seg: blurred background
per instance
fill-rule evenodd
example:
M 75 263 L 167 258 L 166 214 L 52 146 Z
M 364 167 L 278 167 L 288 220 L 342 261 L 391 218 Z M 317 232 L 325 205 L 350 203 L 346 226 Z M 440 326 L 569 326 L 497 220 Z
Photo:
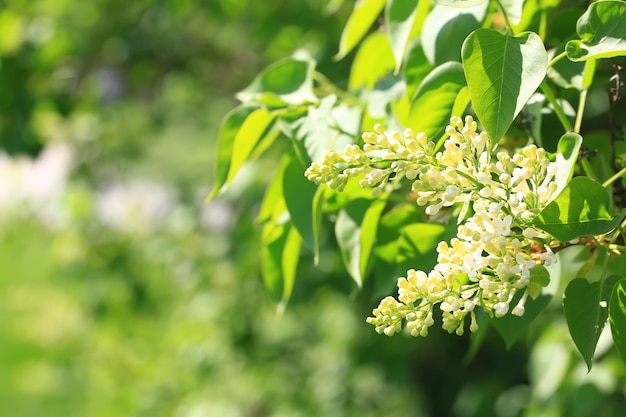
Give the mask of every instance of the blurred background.
M 469 338 L 450 336 L 435 328 L 429 339 L 378 336 L 364 320 L 378 302 L 354 291 L 331 242 L 327 245 L 326 264 L 316 270 L 306 252 L 292 301 L 281 317 L 261 282 L 258 261 L 259 229 L 254 220 L 266 182 L 264 166 L 277 163 L 272 154 L 246 167 L 225 195 L 207 204 L 205 199 L 211 188 L 216 140 L 221 119 L 235 106 L 234 93 L 244 88 L 263 67 L 304 47 L 317 59 L 319 71 L 341 84 L 347 79 L 351 57 L 337 63 L 331 59 L 353 2 L 319 0 L 266 2 L 246 0 L 6 0 L 0 3 L 0 416 L 151 416 L 201 417 L 326 416 L 516 416 L 531 403 L 539 416 L 581 416 L 624 409 L 624 368 L 613 354 L 589 374 L 572 349 L 563 323 L 551 323 L 549 330 L 508 350 L 492 331 L 471 361 L 468 357 Z

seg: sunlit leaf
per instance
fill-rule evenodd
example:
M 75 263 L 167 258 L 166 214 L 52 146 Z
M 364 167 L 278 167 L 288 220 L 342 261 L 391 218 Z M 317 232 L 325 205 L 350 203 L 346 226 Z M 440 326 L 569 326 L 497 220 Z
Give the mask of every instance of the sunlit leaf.
M 461 90 L 466 86 L 465 76 L 462 65 L 458 62 L 448 62 L 436 68 L 423 80 L 412 101 L 409 114 L 408 124 L 415 132 L 425 132 L 429 138 L 434 138 L 443 133 L 445 127 L 449 122 L 453 107 Z
M 610 300 L 609 307 L 609 318 L 613 340 L 616 348 L 624 362 L 626 362 L 626 279 L 620 279 L 614 287 Z
M 557 185 L 557 189 L 556 194 L 560 193 L 567 185 L 571 179 L 574 171 L 580 147 L 583 141 L 582 137 L 576 133 L 570 132 L 562 136 L 559 141 L 557 147 L 556 161 L 558 169 L 555 177 L 555 181 Z
M 389 40 L 384 33 L 378 31 L 368 35 L 358 49 L 351 67 L 348 85 L 349 89 L 353 90 L 362 87 L 372 90 L 376 83 L 385 75 L 391 72 L 394 68 L 394 61 L 393 52 L 390 45 Z
M 284 174 L 286 167 L 290 160 L 289 158 L 282 158 L 273 178 L 267 188 L 262 200 L 260 209 L 256 221 L 261 224 L 269 221 L 279 213 L 286 210 L 286 206 L 283 191 L 284 190 L 283 181 Z
M 227 114 L 223 120 L 220 129 L 218 137 L 218 146 L 216 162 L 215 184 L 208 198 L 211 199 L 217 196 L 226 182 L 231 165 L 231 161 L 235 139 L 238 132 L 250 114 L 259 109 L 259 105 L 240 105 Z
M 462 50 L 463 64 L 473 106 L 480 121 L 489 135 L 495 140 L 499 140 L 506 132 L 519 112 L 544 79 L 548 62 L 547 53 L 539 36 L 531 32 L 525 32 L 514 37 L 489 29 L 478 29 L 467 37 Z
M 445 6 L 459 8 L 464 8 L 471 7 L 485 3 L 489 0 L 435 0 L 435 3 Z
M 535 319 L 547 306 L 553 296 L 544 293 L 535 299 L 529 297 L 526 301 L 525 306 L 525 313 L 521 316 L 516 316 L 510 313 L 510 312 L 502 317 L 492 319 L 492 323 L 505 342 L 507 349 L 511 348 L 524 334 Z M 515 306 L 521 297 L 523 292 L 518 292 L 511 302 L 511 306 Z
M 570 282 L 565 291 L 563 304 L 569 332 L 574 342 L 590 370 L 592 366 L 592 361 L 597 343 L 608 317 L 608 305 L 614 286 L 621 277 L 614 275 L 607 278 L 591 283 L 584 278 L 578 278 Z
M 395 61 L 395 72 L 397 73 L 402 65 L 403 59 L 409 40 L 418 2 L 418 0 L 389 0 L 386 5 L 385 12 L 385 28 L 391 44 Z
M 607 58 L 626 55 L 626 3 L 618 0 L 607 0 L 592 3 L 584 14 L 578 19 L 576 30 L 581 40 L 572 40 L 567 43 L 566 49 L 569 60 L 580 61 L 599 58 Z
M 316 62 L 307 54 L 300 51 L 292 56 L 276 62 L 265 69 L 254 79 L 250 85 L 235 95 L 238 99 L 244 102 L 259 102 L 271 107 L 284 107 L 290 104 L 299 104 L 317 101 L 313 91 L 313 81 L 312 77 Z
M 415 268 L 430 271 L 437 261 L 436 248 L 439 242 L 445 239 L 446 228 L 444 225 L 432 223 L 417 223 L 409 225 L 403 227 L 400 232 L 400 237 L 398 241 L 398 250 L 396 260 L 400 270 L 405 271 L 411 268 Z
M 273 142 L 280 131 L 275 124 L 276 119 L 276 115 L 264 108 L 260 108 L 251 113 L 246 119 L 235 136 L 232 152 L 230 165 L 226 182 L 227 185 L 234 179 L 241 166 L 249 160 L 252 154 L 259 143 L 266 140 Z
M 397 261 L 398 247 L 398 241 L 400 237 L 401 231 L 404 227 L 412 224 L 424 222 L 417 205 L 412 203 L 407 203 L 403 204 L 399 204 L 395 206 L 381 217 L 378 231 L 377 242 L 375 250 L 375 255 L 389 264 L 393 264 Z
M 340 41 L 339 50 L 334 59 L 341 59 L 347 55 L 367 33 L 382 11 L 385 5 L 385 0 L 358 0 L 355 4 L 354 8 L 343 30 Z
M 440 5 L 436 5 L 426 19 L 424 27 L 428 29 L 422 32 L 421 41 L 425 54 L 434 67 L 449 61 L 460 61 L 461 55 L 461 49 L 464 39 L 473 31 L 481 27 L 481 23 L 485 15 L 488 3 L 484 3 L 474 7 L 468 8 L 452 8 Z
M 512 25 L 516 25 L 521 22 L 522 15 L 522 11 L 525 0 L 500 0 L 500 3 L 504 9 L 504 11 Z
M 535 226 L 547 232 L 559 240 L 565 242 L 584 236 L 593 236 L 607 233 L 614 229 L 626 214 L 626 209 L 622 210 L 618 215 L 614 216 L 609 213 L 610 198 L 606 190 L 598 183 L 586 177 L 576 177 L 571 180 L 554 201 L 549 204 L 537 217 L 533 222 Z

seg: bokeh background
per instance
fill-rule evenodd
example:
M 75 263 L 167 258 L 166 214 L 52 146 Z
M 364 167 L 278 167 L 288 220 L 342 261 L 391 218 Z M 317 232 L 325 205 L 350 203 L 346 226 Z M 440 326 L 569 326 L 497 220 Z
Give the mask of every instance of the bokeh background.
M 318 69 L 341 85 L 347 79 L 351 57 L 335 63 L 332 58 L 353 2 L 318 0 L 297 1 L 207 0 L 6 0 L 0 3 L 0 416 L 180 417 L 347 416 L 516 416 L 530 404 L 531 416 L 617 415 L 624 408 L 624 367 L 606 345 L 607 358 L 589 373 L 574 352 L 559 315 L 545 316 L 552 326 L 507 350 L 497 335 L 490 332 L 476 354 L 468 353 L 469 337 L 450 336 L 435 329 L 427 340 L 378 336 L 364 320 L 378 300 L 354 291 L 332 242 L 326 242 L 323 266 L 314 269 L 310 253 L 304 253 L 293 299 L 282 316 L 263 288 L 259 270 L 259 227 L 255 222 L 260 200 L 279 149 L 246 167 L 226 193 L 208 204 L 205 199 L 212 186 L 216 140 L 221 119 L 236 105 L 234 94 L 245 87 L 263 67 L 304 47 L 318 62 Z

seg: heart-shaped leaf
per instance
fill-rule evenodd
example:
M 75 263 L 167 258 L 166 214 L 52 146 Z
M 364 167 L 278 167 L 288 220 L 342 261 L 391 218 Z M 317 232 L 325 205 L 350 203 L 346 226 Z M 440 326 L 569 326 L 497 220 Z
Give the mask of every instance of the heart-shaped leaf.
M 586 177 L 576 177 L 571 180 L 554 201 L 547 205 L 533 222 L 535 226 L 547 232 L 560 241 L 565 242 L 584 236 L 593 236 L 607 233 L 614 229 L 626 214 L 625 208 L 616 216 L 612 216 L 609 212 L 610 197 L 602 185 Z
M 609 317 L 614 344 L 623 361 L 626 362 L 626 279 L 622 279 L 614 286 L 609 305 Z
M 608 305 L 614 286 L 621 277 L 614 275 L 589 284 L 586 278 L 578 278 L 570 282 L 565 291 L 563 303 L 566 319 L 571 337 L 585 361 L 590 371 L 592 364 L 592 360 L 598 340 L 608 317 Z
M 626 55 L 626 3 L 618 0 L 606 0 L 592 3 L 587 10 L 579 19 L 577 23 L 577 30 L 580 40 L 572 40 L 567 43 L 566 49 L 569 59 L 576 61 L 582 61 L 599 58 L 607 58 Z
M 480 121 L 489 135 L 497 141 L 504 135 L 519 112 L 544 79 L 547 70 L 548 58 L 541 37 L 531 32 L 526 32 L 513 36 L 489 29 L 478 29 L 470 34 L 464 42 L 462 50 L 463 65 L 473 106 Z

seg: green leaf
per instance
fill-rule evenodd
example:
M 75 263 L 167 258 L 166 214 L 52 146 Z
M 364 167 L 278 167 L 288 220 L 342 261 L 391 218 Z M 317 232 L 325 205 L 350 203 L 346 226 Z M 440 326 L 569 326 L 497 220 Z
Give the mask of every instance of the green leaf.
M 557 190 L 554 195 L 559 193 L 567 186 L 573 175 L 580 147 L 583 141 L 582 137 L 576 133 L 567 133 L 560 138 L 557 147 L 556 162 L 558 169 L 555 177 L 555 181 L 557 185 Z
M 360 265 L 361 276 L 365 277 L 367 275 L 368 267 L 371 262 L 371 258 L 373 254 L 373 249 L 377 240 L 377 234 L 379 222 L 382 214 L 387 204 L 386 198 L 380 198 L 375 200 L 374 200 L 366 212 L 360 228 L 360 242 L 361 246 Z
M 351 67 L 348 87 L 351 91 L 361 87 L 368 89 L 373 89 L 376 83 L 385 75 L 391 72 L 394 68 L 394 59 L 392 50 L 387 37 L 384 33 L 378 31 L 369 35 L 362 43 L 357 51 Z
M 323 217 L 323 213 L 327 192 L 330 189 L 324 185 L 318 186 L 318 188 L 314 196 L 312 206 L 312 223 L 314 243 L 314 264 L 318 266 L 320 251 L 320 236 Z
M 230 168 L 235 139 L 238 132 L 250 114 L 259 109 L 259 105 L 240 105 L 227 114 L 222 122 L 218 136 L 218 145 L 216 165 L 215 183 L 213 188 L 208 197 L 209 200 L 217 196 L 226 182 Z
M 403 203 L 395 206 L 381 217 L 375 250 L 375 255 L 388 264 L 395 264 L 397 260 L 398 248 L 398 243 L 402 229 L 406 226 L 424 221 L 420 211 L 415 203 Z
M 400 270 L 405 271 L 411 268 L 418 268 L 428 272 L 435 266 L 437 257 L 436 248 L 439 242 L 443 241 L 447 229 L 444 225 L 432 223 L 418 223 L 406 226 L 401 229 L 401 234 L 398 243 L 398 251 L 396 261 Z
M 436 5 L 428 16 L 424 24 L 427 29 L 422 33 L 421 40 L 425 55 L 433 65 L 437 66 L 449 61 L 460 61 L 461 53 L 461 47 L 465 39 L 471 32 L 480 27 L 485 15 L 487 9 L 488 3 L 484 3 L 474 7 L 466 8 L 452 8 L 440 5 Z
M 593 236 L 607 233 L 615 229 L 626 214 L 625 208 L 616 216 L 612 216 L 609 212 L 610 197 L 605 189 L 598 183 L 586 177 L 574 177 L 562 191 L 555 200 L 546 206 L 533 222 L 535 226 L 547 232 L 563 243 L 584 236 Z
M 246 119 L 235 136 L 226 184 L 231 183 L 242 165 L 247 162 L 261 141 L 266 142 L 268 141 L 273 142 L 277 137 L 279 130 L 275 124 L 276 116 L 263 107 L 252 112 Z
M 386 5 L 385 16 L 385 28 L 391 44 L 395 61 L 395 73 L 397 73 L 402 65 L 404 55 L 406 50 L 414 20 L 418 3 L 418 0 L 389 0 Z
M 293 289 L 299 257 L 301 244 L 301 239 L 296 229 L 292 225 L 288 220 L 286 223 L 280 223 L 269 222 L 264 226 L 262 234 L 261 263 L 263 278 L 265 286 L 274 299 L 281 302 L 279 308 L 283 308 L 289 299 Z
M 614 275 L 589 284 L 585 278 L 578 278 L 570 282 L 565 291 L 563 302 L 566 320 L 571 337 L 590 370 L 592 366 L 592 360 L 598 340 L 608 317 L 608 305 L 613 288 L 621 277 Z
M 622 279 L 614 286 L 609 305 L 609 318 L 613 340 L 616 348 L 625 364 L 626 362 L 626 279 Z
M 312 77 L 316 62 L 309 56 L 302 52 L 297 52 L 292 56 L 276 62 L 265 69 L 254 79 L 250 85 L 235 95 L 238 99 L 244 102 L 259 102 L 271 107 L 285 107 L 290 104 L 299 104 L 318 101 L 313 92 L 313 82 Z
M 466 84 L 462 65 L 458 62 L 448 62 L 436 68 L 423 80 L 412 101 L 409 113 L 408 124 L 415 132 L 425 132 L 429 138 L 435 138 L 444 132 L 444 128 L 449 122 L 452 110 L 460 92 Z
M 376 232 L 381 213 L 387 202 L 383 199 L 379 199 L 374 201 L 363 199 L 357 199 L 351 201 L 347 204 L 340 211 L 336 221 L 335 233 L 345 266 L 351 276 L 360 288 L 363 283 L 363 279 L 365 275 L 376 236 Z
M 579 19 L 577 23 L 577 30 L 580 40 L 572 40 L 567 43 L 566 48 L 568 58 L 574 61 L 582 61 L 599 58 L 607 58 L 626 55 L 626 2 L 614 0 L 594 2 Z
M 311 250 L 315 250 L 316 242 L 314 228 L 313 208 L 312 204 L 317 190 L 317 186 L 305 178 L 304 174 L 305 168 L 296 159 L 292 159 L 288 164 L 285 169 L 283 177 L 283 193 L 286 205 L 293 223 L 305 243 Z
M 407 52 L 406 63 L 403 76 L 406 83 L 406 96 L 412 99 L 415 93 L 426 76 L 432 71 L 433 67 L 428 60 L 427 60 L 422 47 L 420 38 L 416 38 L 411 43 Z
M 346 56 L 365 35 L 376 20 L 385 6 L 385 0 L 358 0 L 355 4 L 354 8 L 343 30 L 340 41 L 339 50 L 334 58 L 338 60 Z
M 282 158 L 278 168 L 265 192 L 256 221 L 261 224 L 272 220 L 272 219 L 286 210 L 286 206 L 284 198 L 283 189 L 284 189 L 283 182 L 284 173 L 290 158 Z
M 510 349 L 524 334 L 528 328 L 539 314 L 545 309 L 553 296 L 544 293 L 535 299 L 527 298 L 525 305 L 525 313 L 520 317 L 509 313 L 502 317 L 492 319 L 492 323 L 505 342 L 507 349 Z M 523 292 L 519 291 L 510 303 L 512 306 L 516 305 L 521 297 Z
M 479 120 L 493 140 L 497 141 L 505 134 L 517 115 L 545 77 L 548 61 L 547 54 L 540 37 L 532 32 L 525 32 L 513 37 L 490 29 L 478 29 L 468 36 L 463 45 L 462 52 L 463 65 L 474 108 Z
M 541 294 L 542 289 L 550 284 L 550 274 L 546 268 L 543 265 L 539 264 L 530 269 L 530 282 L 528 291 L 530 296 L 534 299 L 537 299 Z

